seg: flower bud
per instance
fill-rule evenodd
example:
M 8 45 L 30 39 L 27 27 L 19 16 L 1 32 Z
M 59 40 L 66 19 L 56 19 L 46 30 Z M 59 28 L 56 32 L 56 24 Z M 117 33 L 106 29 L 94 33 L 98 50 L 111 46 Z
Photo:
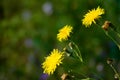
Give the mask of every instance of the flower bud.
M 115 74 L 114 77 L 115 80 L 119 80 L 119 75 L 117 74 Z
M 110 26 L 111 22 L 107 21 L 105 21 L 102 27 L 104 30 L 108 30 L 108 29 Z
M 107 60 L 107 64 L 109 64 L 109 65 L 113 64 L 113 59 L 109 58 Z

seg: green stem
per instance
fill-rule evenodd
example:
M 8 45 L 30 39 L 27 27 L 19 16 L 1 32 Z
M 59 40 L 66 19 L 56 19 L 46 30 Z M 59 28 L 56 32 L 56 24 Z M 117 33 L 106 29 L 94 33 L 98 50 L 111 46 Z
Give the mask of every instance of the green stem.
M 72 42 L 75 47 L 77 50 L 76 52 L 74 49 L 74 51 L 76 55 L 80 60 L 82 63 L 83 61 L 82 56 L 80 51 L 77 45 L 73 42 Z M 77 53 L 77 51 L 78 51 L 78 52 Z
M 118 47 L 120 51 L 120 44 L 115 40 L 107 33 L 109 32 L 104 30 L 105 34 L 111 39 L 112 39 L 114 43 L 118 46 Z M 114 31 L 117 35 L 120 39 L 120 34 L 115 30 Z M 100 24 L 95 24 L 98 26 L 100 26 Z
M 113 66 L 112 63 L 110 66 L 113 70 L 115 74 L 116 74 L 119 79 L 120 80 L 120 77 L 117 71 Z
M 120 45 L 116 42 L 118 41 L 116 41 L 109 35 L 107 31 L 105 31 L 105 33 L 109 38 L 113 40 L 116 45 L 117 45 L 119 49 L 120 51 Z
M 83 62 L 82 58 L 79 56 L 76 50 L 74 50 L 74 51 L 76 55 L 80 60 L 82 62 Z
M 116 31 L 115 32 L 120 39 L 120 34 Z

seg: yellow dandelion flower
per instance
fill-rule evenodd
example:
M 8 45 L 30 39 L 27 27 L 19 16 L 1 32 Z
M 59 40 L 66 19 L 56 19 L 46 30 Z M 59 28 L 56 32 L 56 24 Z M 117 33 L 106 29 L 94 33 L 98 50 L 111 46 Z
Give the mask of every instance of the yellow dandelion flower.
M 97 9 L 93 9 L 91 10 L 86 14 L 85 14 L 83 19 L 82 20 L 82 24 L 86 26 L 87 27 L 88 27 L 93 23 L 91 22 L 96 23 L 95 20 L 101 17 L 101 15 L 105 13 L 104 11 L 105 10 L 99 7 Z
M 46 57 L 44 62 L 42 64 L 42 68 L 44 69 L 44 73 L 49 74 L 47 75 L 53 74 L 53 73 L 57 67 L 58 66 L 63 62 L 61 62 L 63 59 L 63 53 L 65 53 L 60 51 L 57 49 L 53 49 L 53 50 L 50 55 L 51 56 Z
M 70 35 L 70 34 L 72 31 L 73 27 L 68 25 L 65 26 L 59 30 L 59 33 L 57 34 L 57 38 L 60 42 L 64 40 L 67 40 Z

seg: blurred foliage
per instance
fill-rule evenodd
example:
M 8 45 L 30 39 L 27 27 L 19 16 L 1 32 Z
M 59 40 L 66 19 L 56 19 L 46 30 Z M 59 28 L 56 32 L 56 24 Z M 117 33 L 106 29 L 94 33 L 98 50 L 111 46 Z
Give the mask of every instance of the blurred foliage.
M 59 0 L 61 1 L 53 0 L 1 0 L 0 3 L 0 80 L 38 80 L 42 74 L 43 71 L 41 67 L 41 63 L 44 61 L 44 57 L 48 55 L 51 50 L 56 47 L 60 48 L 61 44 L 57 42 L 56 35 L 57 33 L 60 28 L 67 24 L 74 26 L 73 36 L 72 37 L 74 41 L 77 45 L 78 44 L 82 54 L 84 60 L 84 64 L 81 64 L 71 59 L 67 60 L 69 62 L 67 66 L 67 67 L 71 69 L 75 67 L 75 69 L 73 72 L 79 71 L 80 76 L 78 77 L 83 78 L 91 77 L 101 80 L 99 79 L 108 80 L 113 80 L 114 76 L 113 77 L 113 72 L 110 67 L 106 64 L 106 58 L 111 57 L 109 58 L 114 58 L 116 61 L 115 65 L 119 72 L 120 72 L 120 60 L 119 62 L 120 53 L 118 49 L 114 43 L 105 35 L 102 29 L 93 24 L 91 28 L 86 28 L 81 24 L 81 20 L 86 12 L 91 9 L 100 6 L 105 9 L 105 14 L 102 18 L 102 21 L 108 20 L 112 22 L 117 28 L 120 32 L 120 0 Z M 60 75 L 61 77 L 62 72 L 66 72 L 65 70 L 60 67 L 59 66 L 54 75 L 53 75 L 48 78 L 51 80 L 60 80 Z M 83 74 L 88 76 L 87 77 L 83 76 Z M 74 67 L 69 67 L 71 65 Z

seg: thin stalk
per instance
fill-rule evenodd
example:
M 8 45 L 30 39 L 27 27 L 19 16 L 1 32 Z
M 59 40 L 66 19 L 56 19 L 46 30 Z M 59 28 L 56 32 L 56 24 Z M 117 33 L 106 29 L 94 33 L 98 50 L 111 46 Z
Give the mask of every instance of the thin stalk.
M 117 71 L 113 66 L 112 63 L 110 66 L 113 70 L 115 74 L 116 74 L 119 79 L 120 80 L 120 77 Z
M 76 52 L 74 49 L 74 51 L 76 55 L 80 60 L 82 63 L 83 61 L 82 56 L 80 51 L 77 45 L 73 42 L 72 42 L 75 47 L 77 50 Z M 78 51 L 78 52 L 77 53 L 77 51 Z
M 120 39 L 120 34 L 116 31 L 115 32 Z
M 79 56 L 76 50 L 74 50 L 74 52 L 78 58 L 79 58 L 81 62 L 83 62 L 82 58 Z
M 105 33 L 112 41 L 113 39 L 113 41 L 118 47 L 120 51 L 120 45 L 116 42 L 118 41 L 116 41 L 109 35 L 107 31 L 105 31 Z

